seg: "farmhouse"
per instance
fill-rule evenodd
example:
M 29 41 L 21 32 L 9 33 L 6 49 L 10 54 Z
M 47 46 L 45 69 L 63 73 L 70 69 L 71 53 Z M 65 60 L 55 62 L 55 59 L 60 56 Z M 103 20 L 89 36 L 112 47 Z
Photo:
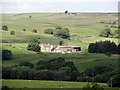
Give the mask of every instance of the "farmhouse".
M 48 44 L 41 44 L 41 52 L 50 52 L 63 53 L 68 53 L 77 52 L 81 51 L 81 47 L 79 46 L 55 46 Z

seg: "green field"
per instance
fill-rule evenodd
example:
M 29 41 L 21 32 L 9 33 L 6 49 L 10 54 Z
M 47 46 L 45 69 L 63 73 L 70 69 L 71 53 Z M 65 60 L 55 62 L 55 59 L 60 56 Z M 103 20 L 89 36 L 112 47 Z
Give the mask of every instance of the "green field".
M 106 25 L 110 26 L 109 24 L 105 24 L 95 23 L 102 20 L 112 21 L 116 21 L 117 19 L 117 14 L 110 14 L 92 13 L 79 13 L 76 15 L 66 15 L 63 13 L 35 13 L 29 14 L 25 13 L 27 14 L 3 14 L 2 17 L 2 23 L 3 25 L 7 25 L 9 29 L 9 31 L 0 31 L 2 34 L 2 40 L 3 42 L 14 43 L 26 43 L 35 38 L 40 38 L 41 43 L 48 43 L 52 44 L 57 45 L 60 40 L 62 40 L 66 43 L 64 44 L 73 45 L 78 45 L 82 47 L 82 50 L 87 49 L 89 43 L 94 42 L 100 40 L 110 40 L 116 42 L 118 45 L 118 39 L 112 38 L 102 38 L 97 35 L 103 30 Z M 48 28 L 55 28 L 59 26 L 64 28 L 68 28 L 70 31 L 71 36 L 71 40 L 68 40 L 57 38 L 53 36 L 44 34 L 44 30 Z M 10 31 L 13 30 L 15 31 L 15 35 L 10 35 Z M 33 29 L 37 29 L 38 33 L 33 33 L 32 31 Z M 33 16 L 31 17 L 33 18 L 29 18 L 29 15 Z M 23 29 L 27 29 L 26 30 L 24 33 Z M 113 32 L 116 29 L 112 29 Z M 78 37 L 74 37 L 75 34 Z
M 4 60 L 2 63 L 3 66 L 12 66 L 17 65 L 21 62 L 24 61 L 28 61 L 32 63 L 35 63 L 40 60 L 48 60 L 53 58 L 62 57 L 67 61 L 73 61 L 75 65 L 80 72 L 82 72 L 88 68 L 90 68 L 96 66 L 105 66 L 110 65 L 116 67 L 114 68 L 118 68 L 119 59 L 119 55 L 113 54 L 110 57 L 104 54 L 100 54 L 90 53 L 87 52 L 88 45 L 93 42 L 104 40 L 108 40 L 113 41 L 117 44 L 119 43 L 117 38 L 109 38 L 99 37 L 98 34 L 103 30 L 106 25 L 110 26 L 109 24 L 105 24 L 95 23 L 102 20 L 111 21 L 117 21 L 118 17 L 117 18 L 117 14 L 113 13 L 79 13 L 76 15 L 66 15 L 63 13 L 24 13 L 22 14 L 3 14 L 2 17 L 2 25 L 7 25 L 8 27 L 8 31 L 6 31 L 0 30 L 0 33 L 2 33 L 2 49 L 6 49 L 11 50 L 13 55 L 13 59 L 11 60 Z M 41 53 L 37 53 L 30 51 L 29 52 L 26 48 L 30 40 L 34 39 L 38 39 L 36 38 L 40 38 L 40 43 L 49 43 L 54 45 L 58 45 L 60 40 L 64 41 L 65 45 L 76 45 L 81 46 L 82 50 L 81 52 L 77 53 L 66 54 L 56 53 L 45 53 L 39 52 Z M 53 88 L 51 87 L 58 88 L 62 87 L 65 88 L 80 88 L 87 84 L 88 83 L 76 82 L 69 82 L 49 81 L 37 81 L 31 80 L 33 81 L 25 80 L 3 80 L 3 86 L 6 85 L 10 87 L 14 87 L 21 88 L 25 87 L 32 88 L 30 87 L 41 88 Z M 55 28 L 59 26 L 64 28 L 68 28 L 70 32 L 71 38 L 70 40 L 63 39 L 50 35 L 44 34 L 44 30 L 48 28 Z M 15 35 L 10 35 L 10 31 L 11 31 L 13 30 L 15 31 Z M 37 33 L 33 33 L 32 31 L 33 29 L 37 29 Z M 105 86 L 105 88 L 107 84 L 100 84 L 101 86 Z M 112 28 L 112 32 L 117 29 Z M 29 18 L 29 15 L 33 16 L 31 17 L 33 18 Z M 23 29 L 27 29 L 24 33 Z
M 107 56 L 103 54 L 90 54 L 86 52 L 88 47 L 89 43 L 102 40 L 107 40 L 114 41 L 117 45 L 118 43 L 118 39 L 113 38 L 109 38 L 99 37 L 98 35 L 100 31 L 104 29 L 105 24 L 95 23 L 98 21 L 104 20 L 113 21 L 117 20 L 117 18 L 116 14 L 111 14 L 91 13 L 80 13 L 76 15 L 66 15 L 63 13 L 42 13 L 36 14 L 38 13 L 34 13 L 30 14 L 3 14 L 2 17 L 3 15 L 2 21 L 3 19 L 3 25 L 7 25 L 9 29 L 9 31 L 0 31 L 2 34 L 2 41 L 7 43 L 2 43 L 3 49 L 8 49 L 12 51 L 13 55 L 13 60 L 9 61 L 3 61 L 3 65 L 7 66 L 11 66 L 16 65 L 23 61 L 29 61 L 33 63 L 35 63 L 39 60 L 48 60 L 52 58 L 55 58 L 59 56 L 66 58 L 64 60 L 73 61 L 79 71 L 83 71 L 87 68 L 95 66 L 104 65 L 110 65 L 117 66 L 118 60 L 119 55 L 113 55 L 110 57 Z M 46 53 L 41 53 L 37 54 L 34 52 L 33 52 L 26 50 L 27 45 L 30 40 L 34 39 L 35 38 L 40 38 L 40 42 L 43 43 L 48 43 L 56 45 L 58 45 L 59 40 L 63 40 L 66 45 L 77 45 L 81 46 L 82 50 L 82 52 L 73 54 L 68 54 L 62 55 L 64 54 Z M 44 31 L 44 29 L 57 27 L 58 26 L 65 27 L 69 28 L 71 36 L 73 35 L 77 35 L 81 37 L 72 37 L 72 39 L 71 40 L 67 40 L 55 37 L 51 35 L 47 35 L 43 33 Z M 13 30 L 15 31 L 15 35 L 10 35 L 10 31 Z M 38 33 L 33 33 L 31 30 L 33 29 L 37 29 Z M 29 18 L 29 15 L 33 16 L 31 17 L 33 18 Z M 25 27 L 26 31 L 24 32 L 23 30 Z M 111 30 L 114 31 L 114 29 Z
M 33 80 L 3 80 L 3 85 L 5 86 L 9 86 L 7 87 L 14 88 L 12 87 L 17 88 L 25 88 L 23 87 L 32 88 L 82 88 L 87 85 L 87 82 L 83 83 L 85 82 L 69 82 L 61 81 L 63 82 L 59 81 L 47 81 Z M 107 84 L 103 83 L 99 83 L 99 85 L 103 87 L 107 87 Z

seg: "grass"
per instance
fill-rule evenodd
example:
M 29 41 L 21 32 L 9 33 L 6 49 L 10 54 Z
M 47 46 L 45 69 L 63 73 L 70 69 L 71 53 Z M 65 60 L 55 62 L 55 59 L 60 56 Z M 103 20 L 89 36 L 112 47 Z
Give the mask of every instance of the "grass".
M 61 57 L 65 58 L 66 61 L 73 61 L 75 65 L 78 69 L 81 72 L 88 68 L 96 66 L 112 65 L 115 66 L 117 68 L 118 68 L 117 65 L 119 61 L 118 59 L 119 55 L 113 55 L 110 57 L 109 57 L 104 54 L 97 54 L 84 52 L 76 53 L 67 54 L 55 53 L 37 53 L 30 51 L 26 50 L 27 45 L 26 43 L 22 44 L 24 43 L 20 44 L 16 44 L 10 43 L 12 44 L 3 44 L 3 49 L 8 49 L 12 51 L 13 56 L 13 60 L 5 60 L 3 61 L 3 65 L 7 66 L 11 66 L 16 65 L 23 61 L 29 61 L 33 63 L 35 63 L 39 60 L 48 60 L 54 58 Z
M 48 81 L 34 80 L 3 80 L 2 84 L 3 86 L 7 86 L 11 88 L 25 88 L 23 87 L 30 88 L 82 88 L 88 84 L 85 82 L 73 82 L 59 81 Z M 107 87 L 107 84 L 105 83 L 99 83 L 99 85 L 103 87 Z
M 98 37 L 98 33 L 99 34 L 101 30 L 103 30 L 105 25 L 107 25 L 108 24 L 103 24 L 95 23 L 102 20 L 114 21 L 117 20 L 117 15 L 113 13 L 114 14 L 108 14 L 90 13 L 80 13 L 76 15 L 66 15 L 62 13 L 32 13 L 28 14 L 26 13 L 24 14 L 3 14 L 2 17 L 3 15 L 2 21 L 3 19 L 3 25 L 7 25 L 9 29 L 9 31 L 0 31 L 1 32 L 3 36 L 2 35 L 2 39 L 4 42 L 13 43 L 25 43 L 30 41 L 31 39 L 36 38 L 40 38 L 42 44 L 43 43 L 58 44 L 59 41 L 62 40 L 66 43 L 65 44 L 73 45 L 77 45 L 81 46 L 83 50 L 86 49 L 89 44 L 89 43 L 94 42 L 97 40 L 106 40 L 106 38 L 104 38 Z M 50 35 L 46 35 L 43 33 L 46 28 L 54 28 L 58 26 L 60 26 L 64 28 L 66 27 L 69 28 L 71 36 L 72 35 L 76 35 L 80 36 L 80 38 L 68 40 L 61 39 Z M 111 40 L 115 42 L 116 43 L 118 43 L 117 39 L 111 38 L 107 38 L 107 40 Z M 13 36 L 9 34 L 11 30 L 14 30 L 16 34 Z M 36 33 L 30 32 L 34 29 L 37 29 L 38 33 L 34 34 Z M 33 16 L 31 17 L 33 18 L 29 18 L 29 15 Z M 26 31 L 24 32 L 23 30 L 25 27 Z M 87 37 L 90 36 L 92 37 Z M 114 31 L 113 29 L 112 31 Z
M 120 60 L 118 60 L 119 55 L 114 55 L 114 54 L 110 57 L 109 57 L 104 54 L 97 54 L 93 53 L 93 54 L 87 52 L 88 45 L 93 42 L 104 40 L 109 40 L 114 42 L 118 45 L 118 39 L 114 38 L 109 38 L 99 37 L 98 34 L 103 30 L 106 25 L 111 26 L 107 24 L 105 24 L 95 23 L 102 20 L 111 21 L 117 21 L 118 19 L 117 14 L 113 13 L 112 14 L 104 13 L 80 13 L 76 15 L 66 15 L 62 13 L 25 13 L 23 14 L 3 14 L 2 17 L 2 24 L 8 26 L 8 31 L 4 31 L 0 30 L 0 33 L 2 33 L 2 48 L 11 50 L 13 55 L 13 60 L 7 60 L 2 62 L 2 65 L 6 66 L 10 66 L 17 65 L 21 62 L 24 61 L 28 61 L 34 63 L 35 63 L 39 60 L 48 60 L 54 58 L 61 57 L 65 58 L 66 61 L 73 61 L 75 65 L 80 72 L 83 72 L 85 69 L 96 66 L 98 66 L 113 65 L 116 69 Z M 26 50 L 27 45 L 29 41 L 36 38 L 40 38 L 40 42 L 43 43 L 49 43 L 57 46 L 59 41 L 63 40 L 65 45 L 76 45 L 81 46 L 82 50 L 80 53 L 63 54 L 59 53 L 37 53 L 30 51 Z M 22 87 L 35 88 L 61 88 L 61 86 L 64 88 L 82 88 L 83 86 L 87 84 L 88 83 L 80 82 L 71 82 L 51 81 L 44 81 L 30 80 L 32 81 L 26 80 L 3 80 L 3 85 L 8 85 L 9 87 L 24 88 Z M 70 34 L 72 38 L 69 40 L 58 38 L 51 35 L 48 35 L 44 34 L 44 30 L 48 28 L 55 28 L 58 26 L 65 28 L 69 28 Z M 10 31 L 11 31 L 13 30 L 15 31 L 15 35 L 10 35 Z M 33 33 L 32 31 L 33 29 L 37 29 L 37 33 Z M 106 87 L 106 84 L 99 84 L 102 85 Z M 33 16 L 31 17 L 33 18 L 29 18 L 29 15 Z M 23 29 L 27 29 L 24 33 Z M 114 30 L 116 29 L 112 29 L 112 33 Z

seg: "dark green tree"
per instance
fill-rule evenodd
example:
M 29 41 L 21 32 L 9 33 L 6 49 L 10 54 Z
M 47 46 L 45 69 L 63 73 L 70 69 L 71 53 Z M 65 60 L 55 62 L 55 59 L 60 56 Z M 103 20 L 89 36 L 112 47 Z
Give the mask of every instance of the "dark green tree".
M 15 35 L 15 31 L 10 31 L 10 35 Z
M 40 42 L 38 39 L 36 39 L 32 40 L 29 44 L 28 43 L 27 50 L 38 52 L 40 52 L 40 44 L 39 46 Z
M 54 36 L 59 37 L 65 39 L 70 39 L 70 37 L 69 30 L 66 28 L 56 28 L 53 33 Z
M 12 58 L 12 52 L 9 50 L 2 50 L 2 60 L 11 60 Z
M 8 31 L 8 29 L 7 25 L 3 25 L 2 28 L 2 30 Z
M 59 45 L 61 46 L 64 45 L 64 41 L 59 41 Z
M 99 36 L 102 37 L 109 37 L 111 34 L 111 29 L 109 27 L 105 27 L 105 29 L 104 30 L 100 32 Z

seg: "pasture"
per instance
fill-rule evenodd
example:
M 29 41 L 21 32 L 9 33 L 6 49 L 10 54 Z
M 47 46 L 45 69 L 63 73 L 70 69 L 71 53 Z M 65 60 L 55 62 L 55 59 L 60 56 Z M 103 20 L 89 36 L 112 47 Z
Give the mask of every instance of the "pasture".
M 87 82 L 69 82 L 61 81 L 63 82 L 59 81 L 49 81 L 35 80 L 3 80 L 3 84 L 4 86 L 8 86 L 10 88 L 39 88 L 37 89 L 42 88 L 82 88 L 87 85 Z M 107 87 L 107 84 L 105 83 L 99 83 L 99 85 L 103 87 Z
M 106 24 L 96 23 L 102 20 L 107 21 L 117 21 L 118 18 L 116 13 L 79 13 L 76 15 L 66 15 L 63 13 L 23 13 L 21 14 L 3 14 L 2 17 L 2 25 L 7 25 L 8 27 L 8 31 L 6 31 L 0 30 L 0 33 L 2 33 L 2 49 L 6 49 L 11 50 L 11 51 L 13 55 L 13 59 L 11 60 L 6 60 L 2 61 L 2 65 L 5 66 L 12 66 L 17 65 L 21 62 L 24 61 L 28 61 L 34 64 L 38 61 L 41 60 L 48 60 L 53 58 L 62 57 L 67 61 L 73 61 L 75 65 L 80 72 L 84 72 L 87 68 L 90 68 L 96 66 L 105 66 L 109 65 L 118 68 L 119 59 L 119 55 L 113 54 L 110 57 L 104 54 L 89 53 L 87 52 L 88 46 L 90 43 L 98 41 L 102 41 L 109 40 L 114 42 L 117 44 L 119 43 L 117 38 L 112 38 L 98 37 L 99 33 L 103 30 L 106 25 L 110 27 L 110 24 Z M 16 88 L 21 88 L 25 87 L 30 88 L 62 88 L 81 88 L 88 84 L 85 82 L 75 82 L 47 81 L 27 80 L 3 80 L 3 86 L 7 85 L 11 88 L 15 87 Z M 82 50 L 81 52 L 77 53 L 64 54 L 58 53 L 41 53 L 43 52 L 38 53 L 30 51 L 29 52 L 26 48 L 28 44 L 32 39 L 40 39 L 40 43 L 47 43 L 55 45 L 58 45 L 60 40 L 64 41 L 65 46 L 66 45 L 76 45 L 81 46 Z M 59 27 L 57 26 L 64 28 L 68 28 L 70 32 L 71 39 L 69 40 L 56 37 L 52 35 L 50 35 L 44 34 L 44 30 L 48 28 L 53 28 Z M 15 31 L 15 35 L 10 35 L 10 31 L 11 31 L 13 30 Z M 103 87 L 107 87 L 107 84 L 103 83 L 104 84 L 99 84 Z M 33 33 L 32 31 L 33 29 L 37 29 L 37 33 Z M 111 31 L 113 32 L 118 29 L 112 28 L 111 28 Z M 31 16 L 31 18 L 28 17 Z M 25 29 L 25 31 L 22 30 Z

